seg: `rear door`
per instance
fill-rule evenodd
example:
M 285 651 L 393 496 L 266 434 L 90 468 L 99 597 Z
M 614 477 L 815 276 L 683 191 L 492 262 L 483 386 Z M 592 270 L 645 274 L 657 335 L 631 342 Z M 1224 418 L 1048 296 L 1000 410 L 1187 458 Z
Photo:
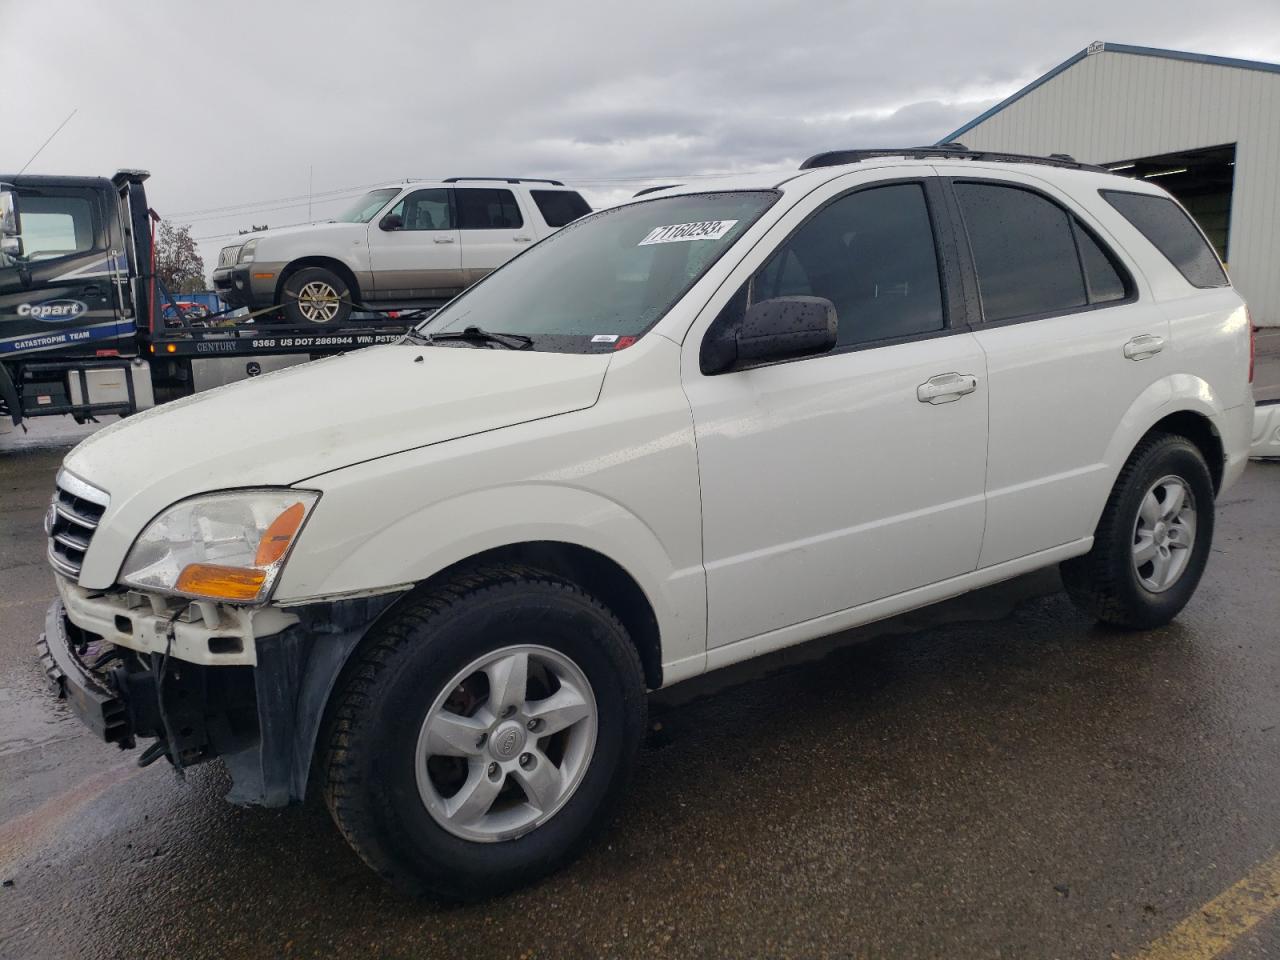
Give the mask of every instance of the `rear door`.
M 1099 222 L 1046 182 L 1011 172 L 1003 179 L 954 178 L 950 182 L 980 301 L 981 323 L 974 333 L 986 356 L 990 418 L 987 476 L 987 518 L 980 566 L 987 567 L 1091 536 L 1114 476 L 1115 465 L 1103 462 L 1110 440 L 1139 395 L 1169 372 L 1168 324 L 1158 306 L 1139 296 L 1134 272 Z
M 411 300 L 446 300 L 457 294 L 465 285 L 461 259 L 461 243 L 452 204 L 451 190 L 447 188 L 428 188 L 414 191 L 401 198 L 384 216 L 368 225 L 368 240 L 375 298 L 382 301 Z
M 132 336 L 133 324 L 122 321 L 117 309 L 109 226 L 114 212 L 114 194 L 108 185 L 50 185 L 19 179 L 16 183 L 20 212 L 19 226 L 23 247 L 21 258 L 0 257 L 0 359 L 47 354 L 93 356 L 101 352 L 128 352 L 121 340 Z
M 527 247 L 535 238 L 532 228 L 528 225 L 512 190 L 504 188 L 484 188 L 456 187 L 454 193 L 462 246 L 462 262 L 466 285 L 475 283 Z

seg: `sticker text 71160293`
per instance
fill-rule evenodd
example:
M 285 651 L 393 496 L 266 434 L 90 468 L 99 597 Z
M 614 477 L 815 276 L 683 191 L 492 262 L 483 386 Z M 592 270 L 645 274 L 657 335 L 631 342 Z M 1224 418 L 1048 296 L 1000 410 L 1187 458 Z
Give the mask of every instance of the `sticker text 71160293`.
M 735 219 L 694 222 L 656 227 L 639 242 L 638 246 L 676 242 L 684 242 L 698 240 L 718 240 L 725 236 L 738 221 Z

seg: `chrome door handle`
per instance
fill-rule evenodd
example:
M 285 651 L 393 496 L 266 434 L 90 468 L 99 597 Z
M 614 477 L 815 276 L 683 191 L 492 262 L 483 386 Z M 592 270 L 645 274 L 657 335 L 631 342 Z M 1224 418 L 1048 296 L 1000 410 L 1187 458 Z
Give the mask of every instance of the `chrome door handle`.
M 530 242 L 533 238 L 529 236 L 518 235 L 513 237 L 513 240 L 517 242 Z
M 920 402 L 938 404 L 953 402 L 968 394 L 975 392 L 977 385 L 977 378 L 973 375 L 964 375 L 953 372 L 932 377 L 917 388 L 917 397 Z
M 438 236 L 433 238 L 434 243 L 443 244 L 453 243 L 455 241 L 452 237 L 443 236 Z
M 1157 354 L 1164 348 L 1164 338 L 1153 335 L 1140 335 L 1132 338 L 1124 345 L 1123 352 L 1126 358 L 1137 361 L 1148 358 Z

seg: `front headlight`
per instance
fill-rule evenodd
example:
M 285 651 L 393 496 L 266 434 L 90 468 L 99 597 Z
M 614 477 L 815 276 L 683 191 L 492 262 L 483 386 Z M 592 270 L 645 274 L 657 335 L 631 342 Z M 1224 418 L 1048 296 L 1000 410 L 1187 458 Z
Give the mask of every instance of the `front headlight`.
M 246 263 L 254 261 L 256 247 L 259 240 L 255 239 L 246 242 L 241 246 L 238 259 L 238 263 Z
M 317 492 L 286 489 L 233 491 L 200 496 L 177 503 L 156 517 L 135 541 L 125 561 L 120 579 L 130 586 L 195 598 L 247 603 L 265 602 L 304 522 L 319 496 Z

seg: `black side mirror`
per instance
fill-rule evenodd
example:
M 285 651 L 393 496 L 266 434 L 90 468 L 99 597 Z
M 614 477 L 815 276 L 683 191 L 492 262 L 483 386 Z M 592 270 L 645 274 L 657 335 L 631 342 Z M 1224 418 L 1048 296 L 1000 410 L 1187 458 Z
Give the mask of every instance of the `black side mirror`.
M 792 296 L 766 300 L 749 306 L 741 322 L 718 337 L 710 334 L 701 351 L 700 366 L 703 373 L 708 375 L 723 372 L 734 367 L 819 354 L 831 350 L 837 343 L 838 318 L 834 304 L 829 299 L 807 296 Z
M 401 216 L 392 212 L 381 219 L 379 224 L 381 229 L 385 231 L 394 231 L 403 229 L 403 220 Z

